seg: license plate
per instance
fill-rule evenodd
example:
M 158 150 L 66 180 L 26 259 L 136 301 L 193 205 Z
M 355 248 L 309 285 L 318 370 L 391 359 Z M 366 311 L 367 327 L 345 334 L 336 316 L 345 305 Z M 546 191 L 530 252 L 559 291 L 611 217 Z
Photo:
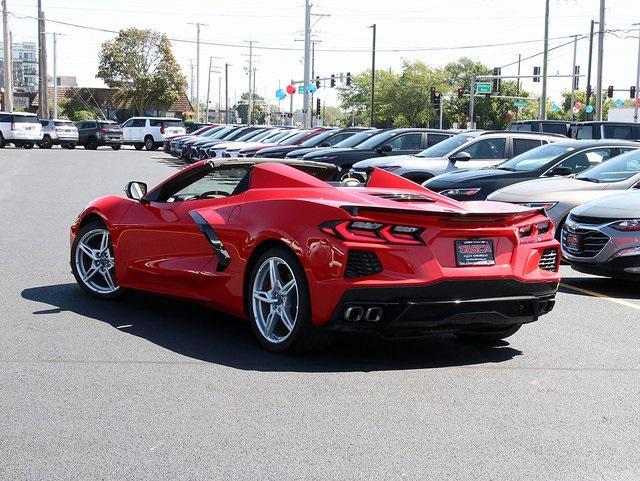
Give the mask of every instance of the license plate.
M 456 240 L 455 244 L 456 262 L 458 266 L 470 266 L 493 265 L 495 264 L 494 253 L 494 245 L 492 240 Z

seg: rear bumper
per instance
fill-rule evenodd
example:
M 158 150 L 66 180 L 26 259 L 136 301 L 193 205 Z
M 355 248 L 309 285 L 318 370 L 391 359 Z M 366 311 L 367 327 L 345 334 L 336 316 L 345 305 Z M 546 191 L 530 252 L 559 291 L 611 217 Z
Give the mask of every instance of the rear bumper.
M 505 329 L 512 325 L 534 322 L 542 315 L 552 310 L 558 285 L 557 281 L 533 282 L 523 282 L 512 279 L 492 280 L 446 281 L 426 286 L 353 288 L 346 291 L 334 311 L 330 322 L 322 326 L 327 329 L 341 331 L 377 332 L 389 336 L 413 337 L 436 332 L 455 332 Z M 362 312 L 362 317 L 357 319 L 358 312 Z

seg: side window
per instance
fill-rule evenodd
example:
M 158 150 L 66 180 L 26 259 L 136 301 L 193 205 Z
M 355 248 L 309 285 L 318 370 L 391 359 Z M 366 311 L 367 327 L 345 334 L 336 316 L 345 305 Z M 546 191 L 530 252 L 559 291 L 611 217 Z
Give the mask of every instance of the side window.
M 468 146 L 468 147 L 463 150 L 471 155 L 471 159 L 501 159 L 505 158 L 505 152 L 506 138 L 494 138 L 492 139 L 482 139 Z
M 630 140 L 634 140 L 633 130 L 634 130 L 632 126 L 616 125 L 604 125 L 604 138 L 619 139 Z
M 582 126 L 578 127 L 576 133 L 575 138 L 578 139 L 593 139 L 593 127 L 589 125 L 590 126 Z
M 346 133 L 337 134 L 326 141 L 332 146 L 350 137 L 355 134 L 352 132 L 344 132 Z
M 613 148 L 592 150 L 575 154 L 567 158 L 555 167 L 567 167 L 571 169 L 572 173 L 578 173 L 602 162 L 607 160 L 615 155 Z
M 513 156 L 519 155 L 532 149 L 541 146 L 542 144 L 541 140 L 528 139 L 524 139 L 514 138 L 513 141 Z
M 48 123 L 48 121 L 40 121 L 40 122 L 43 127 L 47 127 Z
M 430 147 L 448 138 L 449 137 L 445 135 L 433 134 L 429 133 L 427 136 L 427 147 Z
M 417 133 L 412 133 L 400 135 L 387 142 L 387 144 L 391 145 L 393 151 L 404 150 L 418 150 L 421 148 L 422 132 L 415 132 Z
M 127 127 L 131 127 L 132 126 L 134 121 L 133 119 L 128 119 L 122 126 L 123 128 Z
M 568 131 L 567 125 L 563 124 L 544 124 L 543 122 L 542 127 L 542 131 L 548 133 L 552 133 L 564 135 L 567 135 Z
M 145 127 L 146 123 L 146 119 L 134 119 L 132 125 L 130 126 L 135 127 Z
M 162 121 L 160 120 L 154 119 L 150 119 L 149 121 L 149 125 L 152 127 L 158 127 L 162 126 Z
M 88 122 L 85 124 L 86 128 L 92 129 L 97 128 L 97 124 L 94 122 Z

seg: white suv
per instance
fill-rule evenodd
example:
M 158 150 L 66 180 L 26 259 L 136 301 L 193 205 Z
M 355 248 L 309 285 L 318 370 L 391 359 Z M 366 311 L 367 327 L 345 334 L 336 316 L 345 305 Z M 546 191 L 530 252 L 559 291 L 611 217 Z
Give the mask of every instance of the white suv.
M 38 118 L 35 114 L 23 112 L 0 112 L 0 148 L 4 147 L 6 144 L 10 143 L 17 147 L 23 147 L 29 149 L 42 140 L 43 136 L 42 127 Z
M 64 148 L 73 149 L 77 144 L 79 140 L 79 134 L 76 126 L 71 120 L 49 119 L 40 121 L 43 129 L 43 138 L 38 144 L 40 148 L 49 149 L 54 145 L 60 145 Z
M 128 120 L 122 125 L 123 135 L 123 143 L 127 145 L 133 145 L 137 150 L 141 150 L 143 147 L 150 151 L 154 150 L 163 144 L 164 140 L 179 135 L 184 135 L 186 132 L 185 126 L 182 120 L 178 118 L 162 117 L 133 117 Z

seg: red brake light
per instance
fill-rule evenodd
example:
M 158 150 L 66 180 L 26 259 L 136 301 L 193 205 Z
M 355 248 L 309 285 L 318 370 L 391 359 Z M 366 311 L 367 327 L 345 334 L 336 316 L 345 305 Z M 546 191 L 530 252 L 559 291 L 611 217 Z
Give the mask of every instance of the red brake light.
M 417 245 L 424 244 L 420 236 L 423 229 L 419 227 L 378 223 L 366 221 L 331 221 L 323 223 L 319 226 L 320 230 L 328 234 L 341 239 L 359 242 L 375 243 L 382 244 L 386 243 L 408 245 Z
M 162 134 L 166 133 L 165 132 L 164 126 L 161 126 L 160 129 L 160 133 Z
M 102 132 L 107 132 L 107 129 L 103 127 L 102 126 L 99 130 Z
M 545 237 L 553 236 L 553 224 L 550 220 L 546 220 L 548 221 L 539 222 L 535 224 L 531 224 L 522 226 L 518 228 L 518 237 L 521 239 L 527 239 L 523 242 L 531 243 L 529 242 L 537 242 L 541 241 Z

